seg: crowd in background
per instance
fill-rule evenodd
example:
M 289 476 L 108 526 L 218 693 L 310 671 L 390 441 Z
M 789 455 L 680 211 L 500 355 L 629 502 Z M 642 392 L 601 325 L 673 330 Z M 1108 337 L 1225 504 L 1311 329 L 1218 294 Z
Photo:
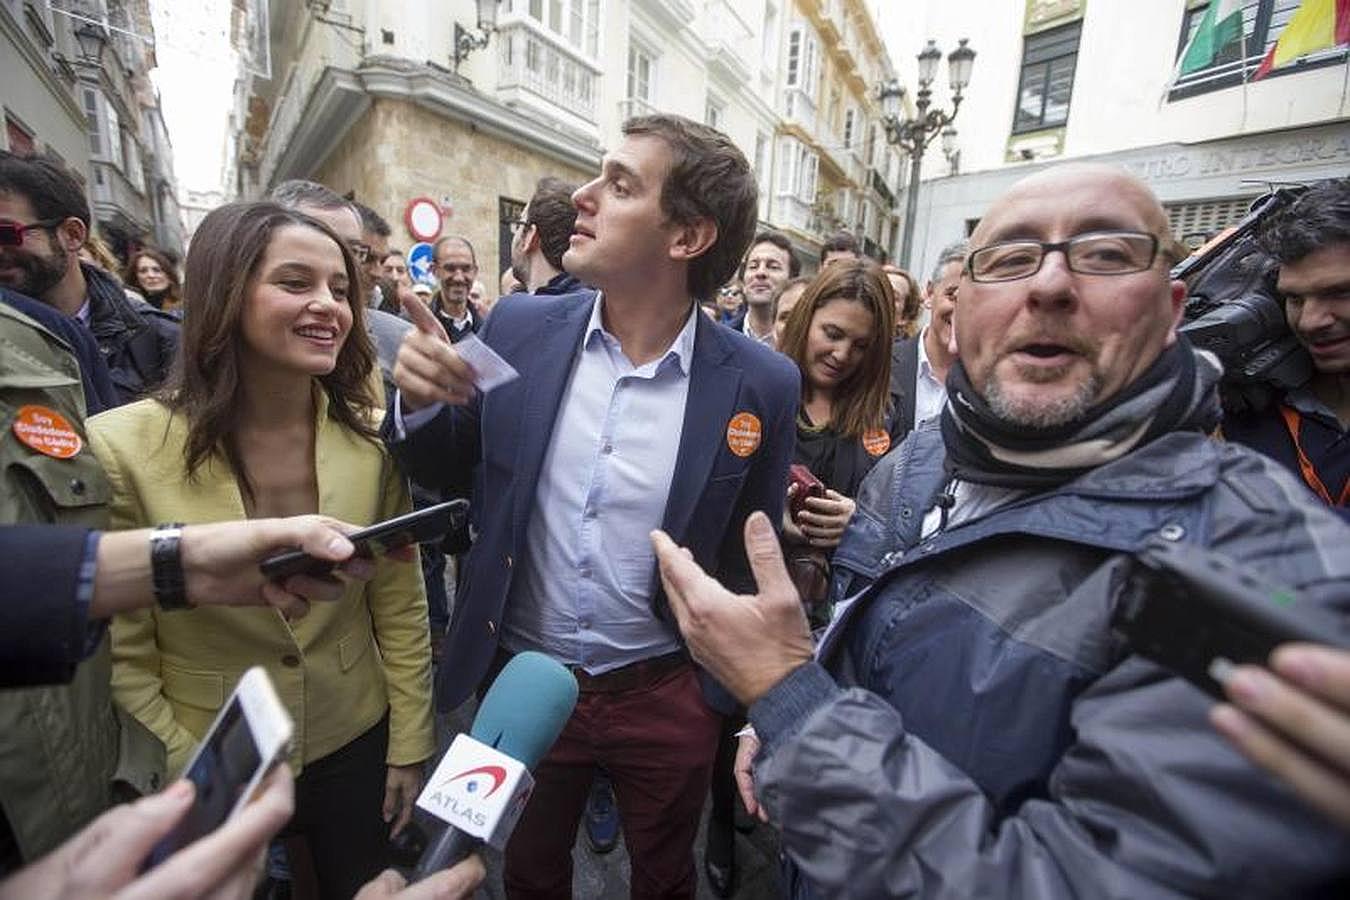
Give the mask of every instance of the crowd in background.
M 1217 740 L 1219 732 L 1343 826 L 1350 822 L 1346 658 L 1320 650 L 1284 656 L 1276 672 L 1239 672 L 1203 740 L 1192 737 L 1204 696 L 1159 670 L 1133 671 L 1100 627 L 1023 598 L 1106 596 L 1103 553 L 1128 549 L 1112 527 L 1213 529 L 1212 542 L 1261 560 L 1344 622 L 1350 473 L 1350 187 L 1326 184 L 1268 233 L 1293 331 L 1312 358 L 1310 381 L 1269 416 L 1276 463 L 1216 450 L 1218 372 L 1175 335 L 1182 295 L 1168 294 L 1165 263 L 1180 260 L 1150 193 L 1132 180 L 1075 172 L 1035 186 L 1042 205 L 1059 188 L 1129 212 L 1082 225 L 1069 210 L 1044 214 L 1022 195 L 994 208 L 980 230 L 943 249 L 926 277 L 864 257 L 851 234 L 830 235 L 814 260 L 745 211 L 739 155 L 712 131 L 658 116 L 635 127 L 592 184 L 544 178 L 511 227 L 511 266 L 482 274 L 476 247 L 461 234 L 435 240 L 431 281 L 417 281 L 380 212 L 310 181 L 283 182 L 265 200 L 227 204 L 205 216 L 183 262 L 147 246 L 118 261 L 93 232 L 84 190 L 57 161 L 0 153 L 0 303 L 38 320 L 80 364 L 68 377 L 17 375 L 0 388 L 66 391 L 40 407 L 61 410 L 90 451 L 57 464 L 18 445 L 3 452 L 20 470 L 0 504 L 5 524 L 53 522 L 110 530 L 315 514 L 366 525 L 454 497 L 473 498 L 472 524 L 421 550 L 420 567 L 383 559 L 297 620 L 269 608 L 127 609 L 89 634 L 69 685 L 10 689 L 0 696 L 0 876 L 44 858 L 114 804 L 159 791 L 181 768 L 244 669 L 263 664 L 295 722 L 293 815 L 273 829 L 262 896 L 357 896 L 411 845 L 413 805 L 438 744 L 432 709 L 464 700 L 512 651 L 555 647 L 558 590 L 586 599 L 591 568 L 633 621 L 592 627 L 582 609 L 568 628 L 601 638 L 561 652 L 597 705 L 689 680 L 668 711 L 708 757 L 669 797 L 692 824 L 667 841 L 618 757 L 578 752 L 541 780 L 540 804 L 581 809 L 590 847 L 605 853 L 625 834 L 633 854 L 635 896 L 691 896 L 688 848 L 710 791 L 703 875 L 719 897 L 737 892 L 735 827 L 757 813 L 784 829 L 787 894 L 846 893 L 850 876 L 877 880 L 864 893 L 919 891 L 947 876 L 954 891 L 1005 875 L 1019 896 L 1091 893 L 1092 876 L 1120 888 L 1244 894 L 1242 853 L 1277 824 L 1269 819 L 1225 843 L 1194 836 L 1208 810 L 1228 807 L 1214 786 L 1246 785 L 1240 816 L 1265 807 L 1291 818 L 1275 845 L 1310 878 L 1295 893 L 1346 884 L 1344 836 Z M 768 512 L 795 612 L 777 611 L 790 668 L 759 685 L 700 631 L 699 604 L 721 580 L 743 597 L 768 597 L 765 557 L 750 552 L 757 510 Z M 988 387 L 1015 354 L 1031 393 L 1082 358 L 1095 360 L 1085 392 L 1046 412 Z M 688 434 L 702 413 L 713 422 L 705 467 L 652 439 L 607 481 L 603 461 L 637 429 Z M 482 340 L 524 370 L 520 395 L 477 394 L 455 344 Z M 975 318 L 1012 285 L 1026 285 L 1032 318 L 1092 306 L 1085 331 Z M 1132 805 L 1109 734 L 1176 795 Z M 506 858 L 508 893 L 570 885 L 571 861 L 526 874 L 520 848 Z M 481 614 L 493 641 L 464 690 L 453 687 L 467 619 Z M 1016 517 L 1121 460 L 1149 463 L 1128 477 Z M 1065 796 L 1088 805 L 1104 795 L 1128 823 L 1064 816 Z M 1202 789 L 1172 753 L 1228 754 Z M 987 528 L 1010 550 L 982 555 L 945 538 Z M 833 662 L 810 663 L 810 638 L 851 628 Z M 544 622 L 533 632 L 501 588 L 492 616 L 476 594 L 490 579 Z M 1195 858 L 1152 833 L 1170 815 L 1198 842 Z M 542 859 L 556 851 L 527 813 L 517 845 Z M 642 296 L 686 297 L 653 334 Z M 645 545 L 657 527 L 693 550 L 679 561 Z M 809 778 L 846 762 L 867 773 L 854 797 L 839 778 Z M 981 355 L 1013 334 L 1023 341 L 980 379 Z M 1110 681 L 1132 698 L 1162 687 L 1122 718 L 1112 711 Z M 709 346 L 735 363 L 711 381 L 696 373 Z M 500 509 L 519 494 L 541 509 L 525 526 Z M 895 560 L 932 552 L 944 562 L 918 576 Z M 896 664 L 899 625 L 928 641 Z M 558 332 L 558 368 L 545 379 L 521 361 L 549 358 Z M 854 826 L 891 865 L 862 864 Z M 1009 874 L 1043 839 L 1054 857 Z M 1066 551 L 1076 529 L 1100 529 L 1099 543 Z M 1175 500 L 1129 504 L 1164 480 Z M 1016 696 L 1045 720 L 1019 721 L 1005 703 Z M 12 418 L 39 401 L 19 391 L 3 407 Z M 666 515 L 688 489 L 696 496 L 677 525 Z M 1123 286 L 1116 295 L 1073 286 L 1094 278 Z M 1330 724 L 1309 740 L 1297 728 L 1317 715 Z M 577 725 L 602 744 L 602 715 Z M 592 526 L 612 559 L 593 561 Z M 624 714 L 657 730 L 651 708 Z M 1287 528 L 1283 550 L 1257 538 Z M 657 594 L 673 608 L 647 623 Z M 1294 714 L 1261 705 L 1290 695 Z M 538 444 L 533 471 L 516 451 Z M 883 596 L 861 614 L 850 600 Z M 0 371 L 19 370 L 13 344 Z M 22 873 L 0 895 L 20 896 Z M 722 684 L 720 707 L 703 674 Z

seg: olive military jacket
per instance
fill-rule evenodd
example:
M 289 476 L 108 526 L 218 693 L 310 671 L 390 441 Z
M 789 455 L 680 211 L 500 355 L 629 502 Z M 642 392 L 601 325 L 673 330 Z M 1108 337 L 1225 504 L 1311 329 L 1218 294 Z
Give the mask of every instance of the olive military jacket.
M 109 642 L 105 634 L 93 654 L 78 666 L 70 685 L 0 691 L 0 807 L 8 824 L 8 834 L 0 834 L 0 856 L 11 864 L 36 858 L 58 845 L 114 803 L 159 788 L 165 768 L 164 746 L 151 732 L 112 704 Z M 8 304 L 0 303 L 0 510 L 0 524 L 43 523 L 101 527 L 106 521 L 111 489 L 87 442 L 84 427 L 85 403 L 79 366 L 64 341 Z M 50 420 L 50 433 L 40 430 Z

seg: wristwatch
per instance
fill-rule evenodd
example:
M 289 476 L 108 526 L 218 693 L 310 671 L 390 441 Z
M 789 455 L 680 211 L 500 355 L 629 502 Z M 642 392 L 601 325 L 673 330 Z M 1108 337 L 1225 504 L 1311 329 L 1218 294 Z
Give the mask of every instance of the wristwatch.
M 186 593 L 185 577 L 182 564 L 181 551 L 182 522 L 157 525 L 151 532 L 150 539 L 151 570 L 155 600 L 161 609 L 169 611 L 191 608 Z

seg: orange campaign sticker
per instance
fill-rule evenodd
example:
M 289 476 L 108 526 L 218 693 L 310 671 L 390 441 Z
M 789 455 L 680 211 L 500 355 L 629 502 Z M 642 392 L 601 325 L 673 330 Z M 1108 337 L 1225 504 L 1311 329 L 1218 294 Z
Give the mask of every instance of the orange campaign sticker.
M 865 432 L 862 436 L 862 441 L 864 448 L 868 454 L 874 457 L 879 457 L 887 452 L 891 445 L 890 435 L 884 429 L 873 429 Z
M 726 436 L 728 448 L 738 457 L 747 457 L 756 451 L 760 444 L 762 435 L 762 427 L 759 418 L 748 412 L 741 412 L 733 416 L 728 426 Z
M 18 440 L 37 452 L 59 459 L 68 459 L 78 454 L 82 447 L 82 439 L 69 422 L 59 413 L 47 407 L 36 405 L 27 405 L 19 408 L 12 426 L 13 431 Z

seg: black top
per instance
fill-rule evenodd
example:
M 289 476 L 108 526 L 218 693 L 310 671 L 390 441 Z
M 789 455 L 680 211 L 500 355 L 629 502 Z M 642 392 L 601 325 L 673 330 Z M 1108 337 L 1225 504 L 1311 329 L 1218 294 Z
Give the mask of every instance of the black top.
M 886 417 L 884 436 L 879 428 L 877 434 L 866 435 L 866 440 L 843 437 L 829 426 L 816 426 L 811 422 L 804 409 L 800 409 L 796 421 L 796 439 L 793 455 L 793 461 L 804 465 L 830 489 L 851 498 L 856 496 L 863 479 L 877 461 L 892 447 L 896 446 L 907 430 L 896 412 L 896 405 L 892 396 L 891 410 Z

